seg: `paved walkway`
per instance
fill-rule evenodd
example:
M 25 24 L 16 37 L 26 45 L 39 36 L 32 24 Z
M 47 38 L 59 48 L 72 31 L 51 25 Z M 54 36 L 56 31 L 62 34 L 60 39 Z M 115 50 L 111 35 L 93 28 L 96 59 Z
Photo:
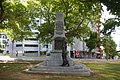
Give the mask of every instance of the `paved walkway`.
M 15 60 L 15 58 L 11 58 L 10 56 L 2 56 L 4 55 L 0 56 L 0 60 Z
M 0 55 L 0 61 L 3 60 L 36 60 L 41 61 L 45 60 L 50 56 L 46 56 L 34 57 L 29 57 L 23 56 L 15 57 L 5 56 L 1 55 L 3 56 Z M 90 60 L 94 61 L 103 62 L 108 61 L 112 61 L 110 62 L 115 61 L 120 61 L 120 59 L 118 60 L 108 59 L 110 60 L 102 59 L 73 59 L 73 60 L 86 61 L 92 61 Z
M 19 57 L 12 57 L 10 58 L 15 58 L 17 60 L 40 60 L 38 61 L 42 60 L 46 60 L 48 56 L 46 58 L 46 56 L 34 57 L 30 57 L 23 56 Z
M 90 63 L 103 62 L 120 62 L 120 59 L 115 60 L 113 59 L 107 59 L 109 60 L 105 59 L 72 59 L 77 61 L 80 62 Z
M 5 56 L 1 55 L 3 56 L 0 56 L 0 60 L 46 60 L 47 57 L 46 56 L 36 57 L 29 57 L 23 56 L 15 57 Z

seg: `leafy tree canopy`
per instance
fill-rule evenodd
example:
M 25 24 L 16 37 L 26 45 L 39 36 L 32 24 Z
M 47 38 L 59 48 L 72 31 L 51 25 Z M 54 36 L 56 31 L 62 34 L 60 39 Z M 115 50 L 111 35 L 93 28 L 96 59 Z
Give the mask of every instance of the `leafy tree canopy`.
M 116 45 L 112 38 L 109 36 L 104 36 L 102 40 L 102 46 L 104 47 L 104 51 L 107 55 L 107 58 L 109 58 L 110 53 L 111 55 L 116 53 Z
M 97 47 L 98 40 L 97 36 L 97 32 L 92 32 L 91 31 L 90 36 L 89 38 L 85 40 L 86 44 L 86 45 L 88 48 L 90 52 Z
M 46 42 L 50 42 L 53 35 L 54 31 L 55 18 L 56 12 L 63 12 L 64 16 L 64 25 L 66 36 L 68 39 L 68 43 L 72 43 L 75 36 L 76 37 L 81 39 L 82 34 L 84 34 L 89 35 L 90 29 L 88 26 L 90 23 L 94 25 L 96 25 L 97 22 L 99 18 L 98 18 L 100 10 L 100 4 L 99 2 L 95 0 L 96 1 L 89 2 L 89 1 L 87 2 L 83 0 L 39 0 L 40 2 L 40 7 L 39 5 L 40 9 L 39 7 L 41 14 L 41 18 L 44 19 L 45 22 L 42 24 L 39 30 L 40 32 L 39 39 L 42 41 Z
M 111 18 L 107 20 L 103 23 L 102 23 L 104 28 L 101 30 L 101 33 L 104 35 L 108 35 L 108 37 L 111 33 L 115 28 L 115 27 L 119 27 L 120 26 L 120 22 L 117 20 L 113 18 Z
M 28 0 L 24 1 L 18 0 L 1 0 L 0 3 L 0 29 L 5 32 L 6 32 L 7 36 L 8 34 L 12 40 L 19 40 L 24 38 L 26 34 L 28 36 L 27 34 L 31 34 L 31 30 L 29 25 L 32 24 L 30 25 L 35 26 L 30 22 L 34 22 L 32 21 L 34 17 L 35 18 L 33 15 L 33 8 L 35 7 L 31 8 L 31 5 L 35 5 L 38 3 L 35 3 L 35 0 Z

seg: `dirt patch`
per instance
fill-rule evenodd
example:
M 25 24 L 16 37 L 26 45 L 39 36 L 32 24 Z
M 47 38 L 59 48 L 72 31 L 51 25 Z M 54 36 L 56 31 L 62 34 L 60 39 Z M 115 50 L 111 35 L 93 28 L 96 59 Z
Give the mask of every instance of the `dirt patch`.
M 43 80 L 43 77 L 41 75 L 33 74 L 28 74 L 21 72 L 12 72 L 8 71 L 10 72 L 5 71 L 5 72 L 0 73 L 0 79 L 2 77 L 3 78 L 7 77 L 8 79 L 9 80 L 13 79 L 18 80 Z
M 30 74 L 22 72 L 9 72 L 11 71 L 7 72 L 8 71 L 0 73 L 0 78 L 3 77 L 3 78 L 7 77 L 8 78 L 4 80 L 45 80 L 49 78 L 57 78 L 55 77 L 60 78 L 62 78 L 60 77 L 65 78 L 66 76 L 55 75 L 51 75 L 47 74 L 49 75 L 43 74 Z M 68 76 L 67 77 L 71 78 L 74 76 Z
M 0 73 L 0 80 L 45 80 L 41 78 L 44 78 L 40 75 L 32 74 L 27 74 L 22 71 L 23 70 L 30 67 L 31 66 L 36 65 L 38 62 L 33 63 L 35 62 L 23 62 L 19 61 L 21 62 L 6 63 L 0 63 L 1 64 L 0 68 L 1 66 L 0 70 L 1 68 Z M 4 70 L 3 67 L 6 66 L 8 66 L 8 68 L 6 67 Z M 8 69 L 9 67 L 11 69 Z

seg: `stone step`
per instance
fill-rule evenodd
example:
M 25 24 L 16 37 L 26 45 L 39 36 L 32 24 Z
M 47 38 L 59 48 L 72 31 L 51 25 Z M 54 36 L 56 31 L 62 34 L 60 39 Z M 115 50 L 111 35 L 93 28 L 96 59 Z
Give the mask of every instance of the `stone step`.
M 30 71 L 30 70 L 26 72 L 31 73 L 35 73 L 39 74 L 37 73 L 44 74 L 54 74 L 65 75 L 65 74 L 69 75 L 73 75 L 86 76 L 90 76 L 91 74 L 91 72 L 87 71 L 80 71 L 76 72 L 75 70 L 75 72 L 71 71 L 67 72 L 69 71 Z
M 75 63 L 75 65 L 73 66 L 66 67 L 68 66 L 64 67 L 58 66 L 44 66 L 43 64 L 39 64 L 31 68 L 30 70 L 33 71 L 48 72 L 88 72 L 91 70 L 89 69 L 84 65 L 80 63 Z
M 49 71 L 56 72 L 86 72 L 90 70 L 85 69 L 50 69 L 46 68 L 48 69 L 43 68 L 45 69 L 41 68 L 32 68 L 31 71 L 42 71 L 40 72 L 44 71 L 48 71 L 49 73 Z

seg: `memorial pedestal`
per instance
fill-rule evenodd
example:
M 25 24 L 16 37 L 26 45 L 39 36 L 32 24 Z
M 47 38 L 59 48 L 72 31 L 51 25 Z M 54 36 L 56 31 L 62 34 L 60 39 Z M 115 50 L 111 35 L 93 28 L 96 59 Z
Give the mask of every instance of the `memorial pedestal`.
M 75 75 L 80 76 L 89 76 L 93 74 L 93 72 L 84 65 L 80 63 L 74 63 L 74 65 L 67 67 L 63 66 L 65 67 L 57 66 L 50 66 L 52 65 L 48 66 L 45 66 L 44 63 L 39 63 L 41 64 L 38 64 L 35 66 L 26 71 L 26 72 L 31 73 L 47 74 L 61 75 L 72 75 L 77 76 Z
M 56 51 L 51 51 L 51 54 L 49 58 L 48 56 L 48 58 L 44 63 L 45 66 L 61 66 L 63 62 L 62 57 L 62 51 L 60 50 L 54 50 Z M 70 66 L 74 65 L 73 61 L 68 55 L 67 57 L 68 61 Z

